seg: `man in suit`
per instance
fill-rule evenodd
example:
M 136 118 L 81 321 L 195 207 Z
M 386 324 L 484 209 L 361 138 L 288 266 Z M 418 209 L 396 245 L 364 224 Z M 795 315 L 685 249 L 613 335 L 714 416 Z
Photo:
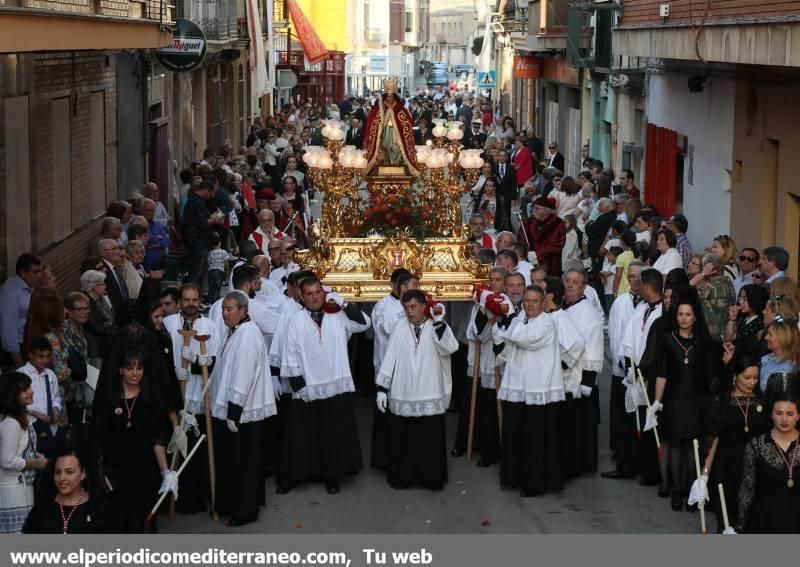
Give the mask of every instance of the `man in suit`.
M 102 261 L 106 267 L 106 283 L 107 293 L 113 308 L 114 313 L 115 325 L 119 327 L 129 322 L 130 318 L 130 299 L 123 272 L 126 259 L 122 246 L 118 245 L 116 241 L 111 239 L 104 239 L 99 242 L 98 247 Z
M 513 165 L 509 163 L 507 151 L 498 151 L 498 162 L 494 169 L 494 175 L 498 179 L 497 194 L 497 203 L 496 216 L 494 226 L 497 231 L 512 230 L 511 217 L 511 205 L 518 197 L 518 192 L 516 182 L 516 173 Z
M 565 163 L 564 156 L 558 151 L 558 147 L 556 143 L 552 142 L 548 145 L 548 156 L 545 158 L 547 162 L 547 167 L 552 167 L 564 173 L 564 167 Z
M 345 145 L 350 145 L 354 146 L 358 149 L 362 149 L 363 145 L 364 135 L 363 129 L 361 129 L 360 121 L 356 118 L 351 119 L 351 127 L 346 134 Z
M 612 225 L 617 218 L 617 214 L 612 198 L 601 198 L 598 202 L 598 209 L 600 213 L 596 220 L 586 225 L 585 232 L 588 237 L 588 255 L 592 263 L 593 280 L 592 285 L 597 290 L 600 297 L 604 297 L 603 283 L 599 276 L 604 259 L 600 256 L 599 252 Z

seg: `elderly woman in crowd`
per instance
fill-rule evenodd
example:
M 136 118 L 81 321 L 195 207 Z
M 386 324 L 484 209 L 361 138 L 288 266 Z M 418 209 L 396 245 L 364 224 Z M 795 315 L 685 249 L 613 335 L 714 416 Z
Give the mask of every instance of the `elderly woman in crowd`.
M 725 276 L 723 262 L 719 256 L 712 254 L 708 254 L 703 257 L 703 265 L 701 273 L 691 279 L 690 284 L 697 289 L 709 333 L 715 341 L 721 342 L 728 315 L 728 309 L 735 301 L 735 293 L 732 280 Z
M 114 311 L 106 290 L 106 276 L 103 272 L 89 270 L 80 275 L 81 289 L 88 297 L 90 310 L 88 320 L 84 329 L 87 337 L 89 358 L 92 365 L 99 368 L 104 355 L 108 350 L 115 332 L 114 321 Z
M 674 233 L 668 229 L 662 229 L 657 234 L 656 241 L 656 245 L 660 255 L 653 265 L 653 267 L 664 275 L 668 274 L 672 270 L 676 268 L 682 268 L 683 264 L 680 254 L 676 247 L 677 245 L 677 239 Z
M 686 267 L 686 272 L 690 279 L 694 278 L 694 277 L 699 275 L 702 271 L 702 264 L 703 254 L 693 254 L 690 259 Z
M 713 241 L 710 251 L 721 258 L 724 266 L 724 273 L 732 282 L 739 277 L 741 272 L 737 262 L 738 256 L 738 250 L 735 242 L 729 235 L 718 235 Z
M 93 399 L 91 393 L 87 391 L 87 386 L 85 382 L 87 375 L 87 365 L 89 361 L 88 340 L 84 328 L 88 322 L 90 311 L 90 299 L 82 292 L 70 292 L 64 299 L 66 314 L 62 327 L 63 336 L 68 350 L 68 362 L 73 383 L 74 398 L 68 413 L 71 423 L 82 421 L 82 412 L 91 408 Z

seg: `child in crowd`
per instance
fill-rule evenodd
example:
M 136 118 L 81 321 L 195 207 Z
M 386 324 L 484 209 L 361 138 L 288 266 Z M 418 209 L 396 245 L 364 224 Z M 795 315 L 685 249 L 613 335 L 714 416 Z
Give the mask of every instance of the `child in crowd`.
M 37 451 L 50 458 L 56 448 L 56 440 L 59 435 L 59 425 L 66 422 L 65 417 L 62 412 L 63 406 L 56 375 L 49 367 L 51 363 L 52 348 L 50 343 L 46 337 L 37 336 L 30 339 L 28 356 L 29 362 L 17 370 L 31 377 L 31 386 L 34 392 L 33 403 L 27 407 L 37 438 Z
M 605 309 L 607 316 L 614 299 L 614 278 L 616 271 L 615 267 L 617 258 L 623 253 L 623 249 L 619 246 L 613 246 L 608 249 L 605 257 L 600 275 L 603 281 L 605 298 Z

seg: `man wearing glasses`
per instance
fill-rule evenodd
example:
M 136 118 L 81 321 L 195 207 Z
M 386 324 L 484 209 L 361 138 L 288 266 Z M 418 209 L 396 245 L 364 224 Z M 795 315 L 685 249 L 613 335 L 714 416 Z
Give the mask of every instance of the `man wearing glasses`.
M 757 249 L 751 248 L 743 248 L 738 259 L 738 265 L 740 270 L 740 274 L 733 282 L 737 298 L 740 290 L 744 286 L 750 284 L 760 284 L 760 275 L 757 269 L 759 265 L 760 255 Z
M 130 300 L 127 286 L 122 272 L 126 259 L 123 247 L 118 245 L 116 241 L 111 239 L 105 239 L 100 241 L 98 245 L 102 261 L 105 265 L 107 276 L 106 280 L 108 296 L 113 308 L 115 324 L 120 327 L 126 324 L 131 319 L 130 308 Z
M 558 145 L 552 142 L 548 146 L 547 167 L 552 167 L 560 171 L 564 172 L 564 156 L 558 150 Z

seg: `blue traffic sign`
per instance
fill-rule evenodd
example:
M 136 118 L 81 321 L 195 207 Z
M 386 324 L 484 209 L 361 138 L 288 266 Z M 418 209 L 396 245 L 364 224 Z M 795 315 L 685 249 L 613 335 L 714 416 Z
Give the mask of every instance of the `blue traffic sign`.
M 478 74 L 477 89 L 492 89 L 497 87 L 497 78 L 495 69 L 487 72 L 483 71 L 479 71 Z

